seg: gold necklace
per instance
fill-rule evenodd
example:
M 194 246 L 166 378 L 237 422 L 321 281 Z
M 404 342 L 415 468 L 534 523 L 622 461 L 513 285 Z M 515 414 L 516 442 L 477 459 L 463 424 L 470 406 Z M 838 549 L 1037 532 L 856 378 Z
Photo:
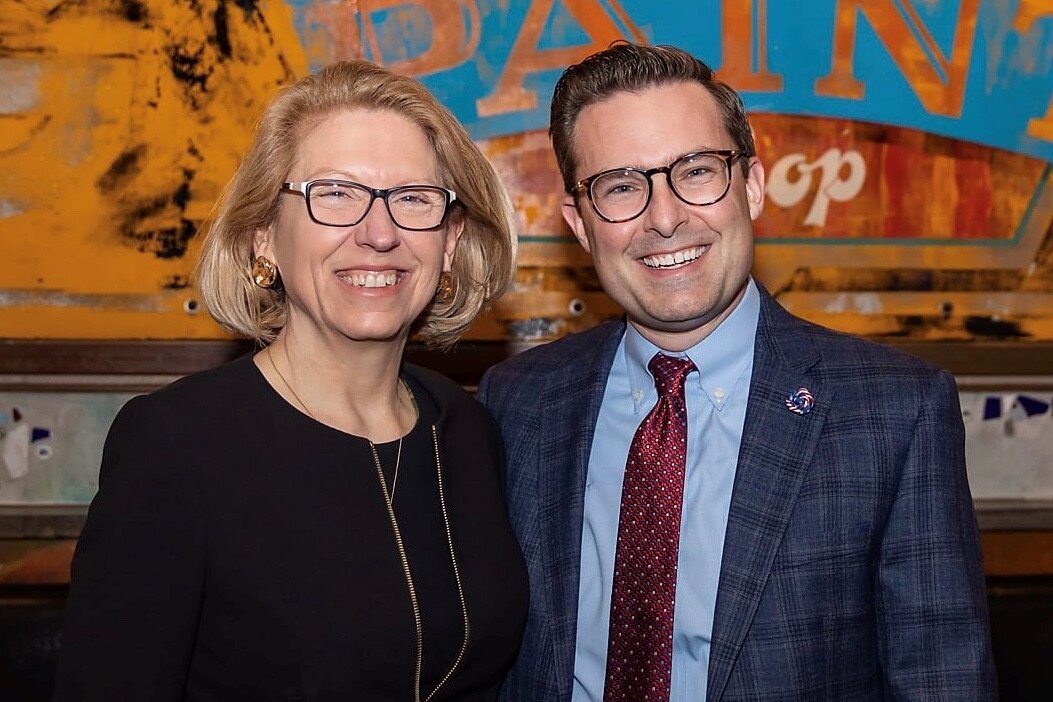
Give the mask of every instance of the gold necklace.
M 414 672 L 414 702 L 430 702 L 440 689 L 452 676 L 462 663 L 468 647 L 471 630 L 466 598 L 453 542 L 450 520 L 446 504 L 442 465 L 439 448 L 437 426 L 433 424 L 431 428 L 437 478 L 439 503 L 457 591 L 461 607 L 463 626 L 462 644 L 453 664 L 428 695 L 421 697 L 421 681 L 424 645 L 422 617 L 410 566 L 397 518 L 393 508 L 394 484 L 389 494 L 375 445 L 369 441 L 380 488 L 388 513 L 409 596 L 414 621 L 416 650 Z M 268 361 L 285 386 L 309 416 L 318 421 L 299 397 L 274 363 L 270 346 L 267 350 Z M 400 377 L 400 382 L 409 395 L 415 411 L 419 415 L 419 406 L 411 389 Z M 396 462 L 396 480 L 401 447 L 401 437 Z
M 320 421 L 310 410 L 274 362 L 272 351 L 273 346 L 268 346 L 266 352 L 269 363 L 284 385 L 307 415 L 316 421 Z M 390 492 L 385 485 L 385 496 L 390 505 L 394 499 L 399 471 L 403 439 L 400 435 L 397 446 L 396 458 Z M 409 395 L 415 410 L 419 411 L 415 397 L 405 381 L 400 378 L 399 382 Z M 379 459 L 374 442 L 367 438 L 371 450 L 379 463 Z M 286 349 L 286 362 L 291 366 Z
M 456 658 L 451 666 L 427 696 L 421 697 L 421 678 L 424 646 L 422 617 L 410 566 L 395 513 L 389 501 L 388 506 L 389 515 L 408 590 L 415 626 L 416 656 L 414 672 L 414 702 L 430 702 L 444 684 L 445 685 L 462 663 L 468 648 L 471 629 L 466 598 L 453 542 L 450 520 L 445 498 L 442 464 L 439 449 L 437 427 L 433 423 L 431 430 L 436 466 L 439 504 L 442 516 L 456 586 L 461 608 L 463 628 L 462 643 Z M 380 460 L 374 447 L 372 452 L 377 473 L 382 476 Z M 386 487 L 381 476 L 380 483 L 382 492 L 386 492 Z

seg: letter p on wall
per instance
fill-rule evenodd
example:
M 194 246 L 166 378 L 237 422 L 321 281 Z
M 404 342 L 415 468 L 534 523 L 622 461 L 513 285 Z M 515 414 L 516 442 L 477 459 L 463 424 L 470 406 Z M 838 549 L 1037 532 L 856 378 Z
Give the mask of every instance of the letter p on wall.
M 866 164 L 861 154 L 856 151 L 842 152 L 838 149 L 829 149 L 813 162 L 809 164 L 803 154 L 789 154 L 778 161 L 772 169 L 768 181 L 767 194 L 776 205 L 786 208 L 793 207 L 804 199 L 812 187 L 814 171 L 820 171 L 820 181 L 811 206 L 803 222 L 807 226 L 821 226 L 825 225 L 831 201 L 846 202 L 858 195 L 864 184 L 866 176 Z M 796 170 L 796 177 L 791 176 Z

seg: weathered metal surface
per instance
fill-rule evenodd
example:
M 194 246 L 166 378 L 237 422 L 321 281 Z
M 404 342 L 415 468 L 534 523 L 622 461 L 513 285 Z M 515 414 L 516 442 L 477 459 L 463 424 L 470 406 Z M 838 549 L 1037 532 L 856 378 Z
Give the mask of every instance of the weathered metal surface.
M 422 79 L 466 124 L 506 179 L 517 206 L 521 245 L 518 286 L 472 329 L 470 338 L 544 338 L 586 327 L 619 312 L 600 290 L 588 258 L 565 229 L 559 212 L 563 194 L 545 131 L 548 99 L 559 69 L 618 38 L 678 44 L 718 67 L 722 76 L 744 92 L 768 175 L 768 198 L 757 232 L 757 276 L 794 311 L 831 326 L 864 334 L 894 334 L 923 339 L 1020 338 L 1053 339 L 1053 195 L 1049 186 L 1053 149 L 1053 8 L 1047 0 L 829 0 L 811 3 L 722 0 L 647 2 L 640 0 L 84 0 L 0 1 L 0 336 L 19 338 L 221 338 L 224 334 L 202 313 L 190 279 L 202 224 L 241 156 L 260 109 L 277 86 L 335 58 L 366 57 Z

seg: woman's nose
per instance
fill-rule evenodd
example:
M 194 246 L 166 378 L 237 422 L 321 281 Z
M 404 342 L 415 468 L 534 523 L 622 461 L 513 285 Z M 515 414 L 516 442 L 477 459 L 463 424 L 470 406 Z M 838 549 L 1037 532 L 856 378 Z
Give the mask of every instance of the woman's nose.
M 369 247 L 379 251 L 385 251 L 393 249 L 399 244 L 401 232 L 392 219 L 382 198 L 377 197 L 372 201 L 366 215 L 355 227 L 355 242 L 360 245 Z

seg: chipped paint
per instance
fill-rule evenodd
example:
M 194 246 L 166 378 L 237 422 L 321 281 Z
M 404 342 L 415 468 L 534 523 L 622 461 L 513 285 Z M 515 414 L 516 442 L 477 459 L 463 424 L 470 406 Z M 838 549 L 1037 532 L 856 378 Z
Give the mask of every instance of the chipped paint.
M 41 67 L 38 61 L 12 58 L 0 58 L 0 85 L 4 86 L 0 94 L 0 114 L 13 114 L 33 109 L 38 103 L 40 99 L 40 90 Z
M 824 311 L 828 313 L 839 313 L 849 311 L 872 315 L 881 313 L 883 309 L 880 295 L 876 293 L 839 293 L 824 305 Z
M 89 0 L 37 3 L 0 0 L 0 335 L 9 337 L 212 338 L 225 336 L 201 310 L 190 277 L 204 221 L 246 147 L 259 110 L 278 86 L 332 59 L 368 57 L 423 80 L 473 131 L 511 190 L 521 241 L 517 286 L 469 334 L 470 338 L 546 337 L 582 329 L 619 313 L 559 214 L 564 195 L 544 125 L 549 91 L 560 67 L 617 38 L 674 41 L 722 65 L 721 76 L 746 93 L 762 159 L 769 170 L 790 155 L 811 166 L 811 182 L 788 197 L 770 197 L 757 227 L 757 276 L 797 313 L 848 331 L 927 338 L 970 338 L 1008 333 L 1053 340 L 1053 186 L 1046 156 L 1053 134 L 1049 76 L 1053 67 L 1053 13 L 1048 2 L 833 0 L 803 5 L 791 17 L 776 3 L 668 3 L 644 16 L 635 3 L 594 0 Z M 834 38 L 800 61 L 788 61 L 785 37 L 803 17 L 825 13 L 852 38 L 870 32 L 868 45 Z M 894 81 L 874 80 L 874 64 L 899 73 Z M 857 154 L 843 173 L 828 154 Z M 837 188 L 861 162 L 866 177 Z M 688 38 L 676 31 L 689 20 L 700 28 Z
M 18 202 L 7 200 L 0 200 L 0 218 L 7 218 L 16 216 L 23 213 L 25 209 L 24 205 Z
M 223 336 L 205 315 L 173 324 L 168 312 L 185 317 L 182 298 L 172 307 L 158 293 L 189 281 L 199 243 L 199 229 L 247 146 L 259 111 L 277 87 L 306 72 L 306 61 L 294 29 L 291 8 L 280 2 L 205 0 L 83 0 L 77 3 L 29 4 L 0 0 L 0 73 L 6 86 L 0 97 L 0 213 L 6 226 L 0 244 L 3 297 L 41 311 L 27 327 L 17 306 L 4 305 L 0 322 L 4 335 L 93 336 L 116 334 L 83 310 L 151 311 L 155 318 L 131 336 Z M 7 90 L 8 75 L 22 75 L 19 92 Z M 61 318 L 56 327 L 40 326 Z
M 181 297 L 173 303 L 160 296 L 151 294 L 80 294 L 57 291 L 36 290 L 32 291 L 10 290 L 0 289 L 0 308 L 56 307 L 61 308 L 98 308 L 107 310 L 143 312 L 168 312 L 183 301 Z

